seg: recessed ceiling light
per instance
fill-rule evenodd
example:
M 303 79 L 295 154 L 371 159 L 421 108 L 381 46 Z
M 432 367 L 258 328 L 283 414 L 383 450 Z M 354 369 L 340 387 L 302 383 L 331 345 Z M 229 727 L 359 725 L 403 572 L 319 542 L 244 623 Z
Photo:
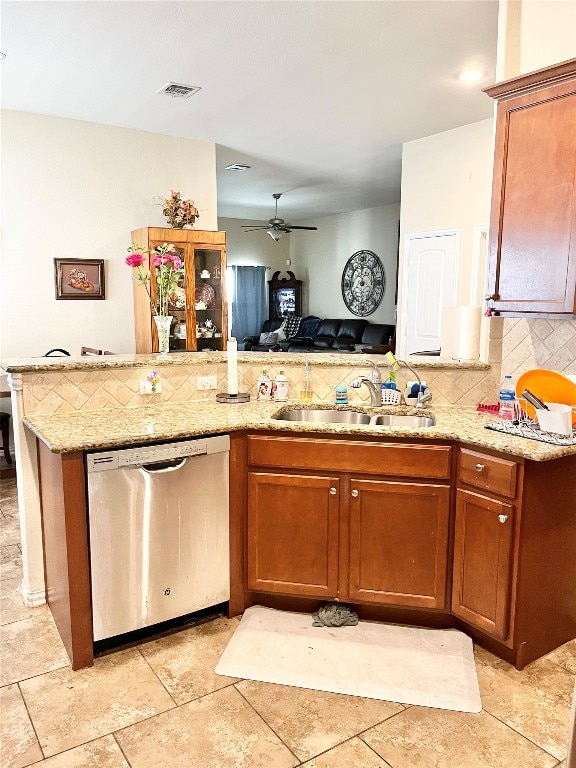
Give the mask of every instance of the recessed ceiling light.
M 6 58 L 6 54 L 4 52 L 0 52 L 0 59 L 4 59 Z
M 463 71 L 458 74 L 458 79 L 465 82 L 471 82 L 479 80 L 485 78 L 485 73 L 479 70 L 471 69 Z
M 170 82 L 167 83 L 155 93 L 161 93 L 176 98 L 187 98 L 201 90 L 201 87 L 191 86 Z
M 239 163 L 235 163 L 225 167 L 225 170 L 239 171 L 243 171 L 247 170 L 251 168 L 251 166 L 244 164 Z

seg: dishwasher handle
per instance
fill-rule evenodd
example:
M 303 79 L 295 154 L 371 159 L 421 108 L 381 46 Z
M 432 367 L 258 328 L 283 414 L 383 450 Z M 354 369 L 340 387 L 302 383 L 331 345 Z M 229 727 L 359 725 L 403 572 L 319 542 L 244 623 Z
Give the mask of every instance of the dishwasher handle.
M 145 465 L 139 465 L 138 469 L 148 474 L 156 474 L 173 472 L 183 468 L 187 461 L 187 457 L 177 459 Z

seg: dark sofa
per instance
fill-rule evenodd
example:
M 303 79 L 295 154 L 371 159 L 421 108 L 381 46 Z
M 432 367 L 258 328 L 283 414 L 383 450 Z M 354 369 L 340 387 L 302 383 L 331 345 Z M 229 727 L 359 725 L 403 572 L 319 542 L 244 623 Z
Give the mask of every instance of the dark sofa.
M 393 347 L 393 339 L 395 335 L 395 326 L 386 324 L 371 324 L 367 320 L 354 318 L 338 319 L 321 319 L 310 316 L 303 319 L 300 326 L 299 335 L 275 345 L 265 345 L 259 343 L 260 336 L 253 336 L 244 339 L 244 349 L 254 351 L 321 352 L 350 352 L 359 351 L 363 348 L 376 347 L 375 351 L 384 352 Z M 280 327 L 282 319 L 267 320 L 262 327 L 263 334 L 273 332 Z

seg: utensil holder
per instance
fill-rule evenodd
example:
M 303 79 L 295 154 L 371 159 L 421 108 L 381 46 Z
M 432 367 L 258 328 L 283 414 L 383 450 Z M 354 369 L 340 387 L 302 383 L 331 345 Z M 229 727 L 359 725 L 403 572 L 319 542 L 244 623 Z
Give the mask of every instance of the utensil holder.
M 548 410 L 536 409 L 536 414 L 541 431 L 550 433 L 570 436 L 572 433 L 572 407 L 569 405 L 554 403 L 546 403 Z
M 401 394 L 400 390 L 390 389 L 382 389 L 382 405 L 398 405 L 401 400 Z

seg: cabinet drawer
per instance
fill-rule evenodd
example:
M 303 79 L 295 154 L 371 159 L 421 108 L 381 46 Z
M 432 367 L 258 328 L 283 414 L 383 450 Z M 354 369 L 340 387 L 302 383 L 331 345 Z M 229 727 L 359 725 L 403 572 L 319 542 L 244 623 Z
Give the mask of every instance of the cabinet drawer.
M 444 446 L 353 441 L 320 440 L 309 438 L 292 438 L 261 436 L 249 436 L 249 464 L 256 466 L 266 466 L 291 469 L 326 470 L 395 476 L 447 479 L 450 475 L 451 451 L 450 446 Z
M 516 494 L 518 465 L 513 461 L 476 452 L 467 449 L 459 448 L 458 481 L 477 488 L 488 490 L 509 498 L 514 498 Z

